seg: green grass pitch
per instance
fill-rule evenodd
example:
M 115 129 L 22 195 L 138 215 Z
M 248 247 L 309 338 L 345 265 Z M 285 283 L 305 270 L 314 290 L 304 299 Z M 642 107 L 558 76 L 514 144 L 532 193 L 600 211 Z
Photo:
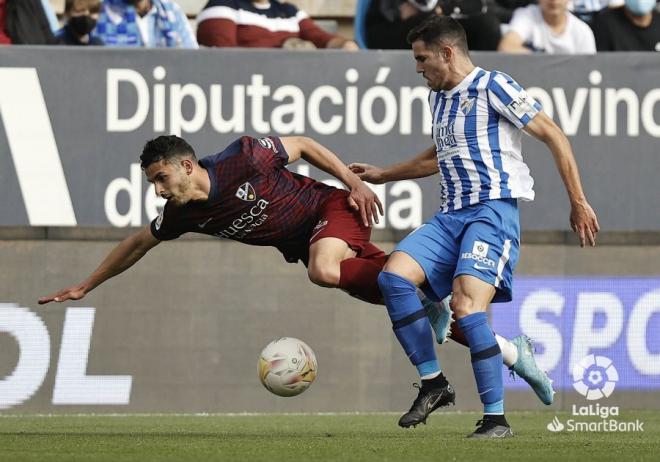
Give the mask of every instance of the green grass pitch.
M 465 413 L 437 412 L 430 417 L 428 425 L 406 430 L 397 427 L 398 414 L 281 415 L 174 415 L 14 416 L 0 416 L 0 461 L 148 461 L 152 460 L 173 461 L 400 461 L 406 462 L 468 460 L 495 462 L 502 461 L 607 461 L 660 460 L 660 412 L 642 411 L 627 411 L 618 416 L 619 421 L 639 419 L 644 422 L 644 433 L 551 433 L 545 426 L 557 415 L 563 421 L 570 417 L 566 414 L 549 412 L 513 412 L 507 415 L 517 436 L 508 440 L 490 441 L 466 440 L 465 435 L 473 429 L 479 414 Z

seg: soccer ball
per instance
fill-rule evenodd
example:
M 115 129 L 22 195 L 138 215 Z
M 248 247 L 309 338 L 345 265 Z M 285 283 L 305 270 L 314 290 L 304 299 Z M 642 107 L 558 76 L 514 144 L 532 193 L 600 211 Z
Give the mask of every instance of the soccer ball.
M 269 343 L 261 352 L 258 363 L 259 378 L 266 389 L 279 396 L 288 397 L 298 395 L 307 389 L 315 379 L 318 371 L 317 361 L 314 353 L 308 345 L 299 339 L 288 337 L 283 337 Z

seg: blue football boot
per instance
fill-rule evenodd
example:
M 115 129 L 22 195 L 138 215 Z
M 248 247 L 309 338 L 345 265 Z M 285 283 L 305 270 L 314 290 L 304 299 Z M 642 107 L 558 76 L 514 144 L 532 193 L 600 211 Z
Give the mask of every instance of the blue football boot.
M 518 351 L 518 359 L 514 365 L 510 367 L 512 375 L 515 373 L 528 383 L 541 401 L 547 405 L 553 404 L 553 399 L 555 392 L 552 386 L 552 381 L 545 372 L 540 369 L 537 364 L 534 357 L 534 349 L 531 339 L 525 335 L 520 335 L 510 340 L 516 347 Z
M 449 301 L 451 300 L 451 294 L 438 303 L 434 302 L 426 297 L 420 297 L 422 302 L 423 307 L 428 318 L 435 335 L 437 343 L 440 344 L 447 342 L 451 333 L 451 325 L 453 321 L 452 315 L 453 315 L 452 311 L 449 305 Z

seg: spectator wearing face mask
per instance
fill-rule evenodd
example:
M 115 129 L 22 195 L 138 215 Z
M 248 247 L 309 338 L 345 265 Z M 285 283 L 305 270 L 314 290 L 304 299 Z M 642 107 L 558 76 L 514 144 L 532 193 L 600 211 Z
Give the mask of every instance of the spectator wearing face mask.
M 97 25 L 92 35 L 101 39 L 107 46 L 130 47 L 190 48 L 199 48 L 187 18 L 180 7 L 174 0 L 103 0 Z
M 100 38 L 91 36 L 90 33 L 95 27 L 99 16 L 100 4 L 100 0 L 66 0 L 64 13 L 65 21 L 65 25 L 60 29 L 56 35 L 56 43 L 62 45 L 80 45 L 78 46 L 93 45 L 100 46 L 104 44 Z
M 596 16 L 593 27 L 598 51 L 653 51 L 660 52 L 660 15 L 656 7 L 656 0 L 625 0 L 624 7 L 603 11 Z

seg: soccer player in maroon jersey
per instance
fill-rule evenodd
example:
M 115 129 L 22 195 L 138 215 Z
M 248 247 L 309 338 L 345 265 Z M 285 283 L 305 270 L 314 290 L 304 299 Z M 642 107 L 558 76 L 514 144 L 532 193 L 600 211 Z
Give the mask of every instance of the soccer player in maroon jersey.
M 156 194 L 168 200 L 161 214 L 146 227 L 128 237 L 115 247 L 92 274 L 80 283 L 39 299 L 39 304 L 81 299 L 98 285 L 128 269 L 161 241 L 175 239 L 187 232 L 195 232 L 255 245 L 276 247 L 288 262 L 302 261 L 307 266 L 309 279 L 319 286 L 340 288 L 357 298 L 375 304 L 384 304 L 376 279 L 389 256 L 370 242 L 371 226 L 384 211 L 376 195 L 328 149 L 308 137 L 263 138 L 241 137 L 219 153 L 197 160 L 193 148 L 184 140 L 176 136 L 161 136 L 146 143 L 140 159 L 148 181 L 154 184 Z M 336 177 L 348 187 L 348 191 L 335 188 L 288 170 L 286 165 L 302 158 L 318 168 Z M 450 319 L 449 313 L 443 322 L 440 309 L 429 308 L 427 312 L 440 342 L 444 341 Z M 503 361 L 536 389 L 515 367 L 519 358 L 529 360 L 518 352 L 517 345 L 499 336 L 503 351 L 508 348 L 510 355 Z M 466 340 L 456 328 L 451 334 L 452 339 L 467 346 Z M 453 402 L 454 391 L 449 387 L 445 403 L 435 403 L 435 407 Z M 436 307 L 433 303 L 425 302 L 426 307 Z
M 156 194 L 168 200 L 163 211 L 151 224 L 123 240 L 106 258 L 94 272 L 79 284 L 64 289 L 51 296 L 39 299 L 39 304 L 80 299 L 104 281 L 126 270 L 162 241 L 174 239 L 187 232 L 201 233 L 254 245 L 276 247 L 288 262 L 302 261 L 307 267 L 310 281 L 325 287 L 338 287 L 357 297 L 372 303 L 381 303 L 382 298 L 376 280 L 387 256 L 370 242 L 371 224 L 378 221 L 382 206 L 376 195 L 329 150 L 310 138 L 302 137 L 271 137 L 258 139 L 245 136 L 235 141 L 220 153 L 197 160 L 193 148 L 184 140 L 176 136 L 161 136 L 145 144 L 140 160 L 148 181 L 154 184 Z M 349 190 L 341 190 L 289 171 L 285 166 L 301 158 L 343 182 Z

